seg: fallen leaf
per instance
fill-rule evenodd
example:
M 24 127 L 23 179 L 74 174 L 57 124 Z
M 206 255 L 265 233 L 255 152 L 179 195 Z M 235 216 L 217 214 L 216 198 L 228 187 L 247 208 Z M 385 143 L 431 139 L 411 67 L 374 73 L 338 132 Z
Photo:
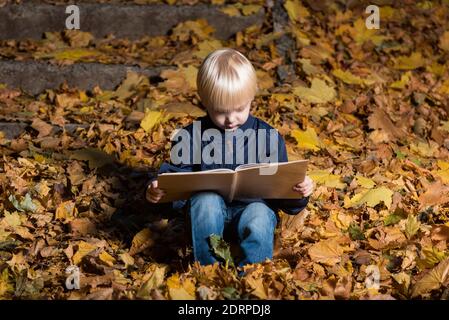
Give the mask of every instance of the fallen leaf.
M 395 63 L 393 68 L 401 70 L 412 70 L 421 67 L 425 65 L 425 61 L 420 52 L 415 52 L 408 56 L 401 56 L 395 59 Z
M 171 299 L 176 300 L 195 300 L 195 287 L 192 282 L 186 279 L 182 284 L 178 274 L 174 274 L 174 275 L 167 279 L 166 284 L 167 282 L 168 291 Z
M 80 263 L 84 256 L 88 255 L 88 254 L 97 249 L 97 247 L 91 244 L 84 241 L 80 241 L 78 244 L 78 251 L 73 255 L 72 259 L 74 264 L 77 265 Z
M 104 262 L 107 265 L 111 267 L 114 265 L 115 261 L 115 260 L 110 254 L 105 251 L 103 251 L 99 256 L 100 260 Z
M 427 293 L 433 290 L 437 289 L 446 282 L 449 272 L 449 259 L 445 259 L 447 260 L 442 261 L 439 265 L 434 268 L 423 277 L 414 284 L 412 291 L 412 297 L 416 297 Z
M 355 196 L 348 201 L 350 202 L 345 203 L 344 207 L 347 208 L 359 206 L 365 203 L 370 207 L 374 207 L 379 203 L 383 202 L 387 208 L 391 207 L 393 191 L 383 186 L 378 188 L 374 188 L 364 192 L 353 195 Z
M 140 124 L 140 125 L 147 133 L 151 132 L 153 128 L 163 120 L 163 112 L 159 111 L 154 111 L 146 110 L 145 115 Z
M 345 183 L 341 181 L 341 176 L 333 174 L 326 170 L 312 170 L 308 172 L 308 175 L 315 183 L 323 185 L 327 187 L 332 188 L 343 189 L 346 185 Z
M 420 224 L 417 219 L 416 216 L 412 215 L 409 215 L 405 225 L 405 233 L 408 239 L 411 239 L 417 232 L 419 230 Z
M 319 151 L 320 149 L 321 143 L 316 133 L 314 128 L 310 127 L 304 131 L 295 129 L 291 131 L 290 135 L 296 139 L 298 146 L 299 147 L 303 149 L 309 149 L 315 151 Z
M 62 203 L 58 205 L 55 215 L 55 219 L 60 220 L 62 220 L 67 223 L 68 222 L 72 221 L 75 217 L 77 215 L 78 211 L 73 201 L 69 200 L 69 201 L 62 202 Z
M 330 239 L 326 240 L 322 240 L 316 243 L 309 248 L 308 253 L 310 257 L 313 261 L 322 263 L 331 266 L 341 261 L 341 256 L 344 251 L 340 246 L 335 239 Z
M 128 253 L 132 256 L 136 254 L 141 252 L 150 247 L 154 244 L 154 240 L 152 238 L 152 234 L 150 230 L 151 229 L 146 228 L 144 229 L 143 229 L 134 236 L 131 247 Z
M 311 88 L 303 87 L 293 87 L 293 93 L 301 99 L 302 99 L 306 102 L 311 103 L 324 103 L 332 101 L 336 95 L 335 89 L 326 85 L 326 84 L 323 80 L 316 78 L 312 79 Z
M 31 127 L 39 132 L 38 136 L 36 137 L 39 138 L 44 137 L 50 135 L 53 129 L 53 126 L 38 118 L 35 118 L 32 123 L 31 126 Z

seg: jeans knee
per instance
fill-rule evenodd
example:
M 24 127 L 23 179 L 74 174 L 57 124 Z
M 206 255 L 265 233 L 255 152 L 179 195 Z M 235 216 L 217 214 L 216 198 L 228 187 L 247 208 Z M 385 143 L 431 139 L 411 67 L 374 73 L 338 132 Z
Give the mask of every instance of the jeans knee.
M 241 230 L 241 234 L 245 237 L 250 233 L 255 237 L 265 237 L 274 234 L 274 230 L 276 226 L 277 222 L 276 213 L 275 215 L 274 211 L 265 204 L 260 202 L 256 202 L 248 205 L 241 217 L 240 222 L 239 229 Z
M 214 192 L 200 192 L 193 195 L 190 199 L 190 207 L 189 214 L 191 218 L 200 219 L 204 219 L 208 220 L 217 218 L 218 216 L 222 216 L 223 207 L 225 206 L 224 200 L 220 195 Z
M 246 210 L 249 211 L 252 216 L 250 220 L 252 224 L 263 226 L 267 226 L 269 225 L 273 227 L 273 228 L 277 225 L 277 220 L 275 212 L 269 207 L 264 203 L 260 202 L 254 202 L 248 205 Z
M 193 195 L 190 200 L 192 204 L 209 207 L 217 207 L 222 205 L 224 201 L 224 200 L 220 194 L 213 192 L 198 192 Z

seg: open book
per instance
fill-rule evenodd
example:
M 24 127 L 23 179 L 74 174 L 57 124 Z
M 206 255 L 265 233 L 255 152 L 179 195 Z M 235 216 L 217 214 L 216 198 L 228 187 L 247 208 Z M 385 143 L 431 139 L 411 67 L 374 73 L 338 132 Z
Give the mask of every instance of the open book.
M 213 191 L 218 193 L 230 202 L 235 199 L 248 199 L 252 198 L 273 199 L 297 199 L 300 195 L 292 189 L 295 184 L 302 182 L 305 178 L 308 160 L 291 161 L 291 162 L 255 164 L 245 164 L 238 166 L 235 170 L 225 169 L 220 169 L 192 172 L 163 173 L 158 176 L 158 187 L 166 192 L 160 202 L 169 202 L 175 200 L 182 200 L 189 199 L 193 193 L 201 191 Z

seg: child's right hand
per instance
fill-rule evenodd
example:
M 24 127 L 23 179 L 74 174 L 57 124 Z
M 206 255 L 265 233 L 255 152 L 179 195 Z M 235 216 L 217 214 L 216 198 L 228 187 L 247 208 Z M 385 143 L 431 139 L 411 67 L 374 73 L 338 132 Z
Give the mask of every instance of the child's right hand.
M 156 203 L 165 195 L 165 192 L 162 190 L 158 188 L 158 182 L 159 181 L 155 180 L 151 182 L 151 183 L 148 187 L 146 193 L 146 197 L 149 202 Z

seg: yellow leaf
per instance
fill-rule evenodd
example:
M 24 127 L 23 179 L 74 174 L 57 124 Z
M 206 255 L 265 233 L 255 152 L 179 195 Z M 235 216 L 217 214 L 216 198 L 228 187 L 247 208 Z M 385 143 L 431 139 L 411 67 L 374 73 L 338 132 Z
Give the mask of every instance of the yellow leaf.
M 195 300 L 195 287 L 191 280 L 187 279 L 182 284 L 178 274 L 174 274 L 174 275 L 167 279 L 166 283 L 168 288 L 169 296 L 170 294 L 171 299 L 176 300 Z
M 258 12 L 262 7 L 259 5 L 253 5 L 249 4 L 251 5 L 243 5 L 241 9 L 242 12 L 244 16 L 246 16 L 254 14 Z
M 218 40 L 214 39 L 212 40 L 207 40 L 203 41 L 198 44 L 198 51 L 194 51 L 193 54 L 196 57 L 203 59 L 209 54 L 214 51 L 218 49 L 222 48 L 222 43 Z M 191 85 L 192 88 L 196 88 L 196 76 L 197 70 L 195 66 L 189 65 L 190 66 L 186 69 L 192 69 L 192 76 L 194 73 L 194 77 L 192 77 L 192 81 L 188 81 Z
M 73 255 L 72 260 L 73 258 L 73 263 L 77 265 L 81 262 L 82 258 L 96 249 L 97 247 L 84 241 L 80 241 L 78 244 L 78 251 Z
M 365 203 L 369 206 L 373 207 L 383 201 L 387 208 L 391 207 L 393 191 L 383 186 L 379 187 L 368 190 L 368 191 L 357 194 L 352 198 L 350 199 L 349 203 L 345 203 L 344 207 L 347 208 L 359 206 Z
M 198 70 L 197 68 L 191 65 L 190 64 L 187 68 L 181 67 L 180 69 L 183 73 L 185 78 L 191 89 L 196 90 L 196 81 Z
M 364 79 L 360 77 L 355 75 L 348 71 L 344 71 L 340 69 L 336 69 L 332 71 L 332 74 L 344 82 L 348 84 L 356 84 L 360 85 L 364 84 L 367 85 L 371 85 L 375 83 L 375 80 L 368 78 Z
M 298 61 L 301 63 L 302 69 L 307 75 L 317 74 L 320 70 L 320 69 L 313 65 L 311 61 L 311 59 L 299 59 Z
M 341 261 L 341 256 L 344 251 L 338 244 L 335 239 L 329 239 L 327 240 L 323 240 L 317 243 L 310 247 L 308 251 L 309 255 L 314 262 L 319 262 L 328 265 L 332 266 Z
M 221 11 L 229 16 L 233 17 L 241 15 L 239 9 L 236 7 L 232 5 L 230 5 L 220 9 L 220 11 Z
M 132 71 L 128 71 L 125 79 L 113 94 L 114 97 L 117 97 L 122 100 L 125 100 L 129 98 L 142 86 L 149 86 L 149 79 L 145 76 Z
M 343 230 L 347 230 L 353 221 L 353 218 L 349 215 L 347 215 L 341 212 L 335 212 L 335 211 L 331 213 L 330 217 L 331 219 L 339 229 Z
M 375 186 L 375 182 L 371 179 L 364 177 L 360 175 L 358 175 L 355 177 L 359 185 L 360 186 L 367 189 L 371 189 Z
M 437 160 L 437 164 L 440 169 L 441 170 L 434 170 L 433 169 L 432 174 L 437 176 L 441 178 L 442 182 L 445 184 L 449 184 L 449 162 L 446 162 L 441 160 Z
M 110 254 L 105 251 L 103 251 L 99 256 L 100 260 L 102 261 L 109 266 L 113 266 L 115 262 L 115 260 Z
M 412 297 L 414 297 L 428 293 L 432 290 L 437 289 L 446 282 L 449 272 L 449 258 L 443 261 L 436 267 L 419 280 L 416 283 L 413 287 L 412 292 Z
M 382 17 L 382 20 L 389 20 L 393 18 L 396 12 L 395 9 L 390 6 L 384 6 L 380 7 L 380 17 Z
M 445 51 L 449 51 L 449 31 L 446 31 L 440 36 L 439 41 L 439 47 Z
M 312 103 L 324 103 L 332 101 L 335 97 L 336 93 L 334 88 L 327 86 L 323 80 L 316 78 L 312 79 L 311 88 L 303 87 L 294 87 L 293 92 L 297 96 L 307 102 Z
M 125 267 L 131 266 L 134 265 L 134 259 L 130 254 L 125 252 L 126 253 L 119 254 L 120 259 L 125 263 Z
M 140 124 L 140 125 L 147 133 L 151 132 L 153 128 L 163 120 L 163 113 L 160 111 L 154 111 L 146 109 L 145 111 L 145 115 Z
M 11 280 L 10 279 L 8 268 L 4 268 L 0 275 L 0 299 L 6 299 L 10 298 L 10 294 L 14 293 L 14 286 Z
M 436 75 L 442 77 L 446 70 L 446 68 L 444 64 L 440 64 L 436 62 L 434 62 L 431 64 L 426 66 L 426 70 Z
M 299 147 L 303 149 L 309 149 L 315 151 L 319 151 L 321 143 L 314 129 L 315 128 L 307 128 L 306 131 L 298 130 L 296 129 L 292 130 L 292 131 L 290 135 L 295 138 Z
M 299 0 L 287 0 L 284 4 L 284 8 L 286 9 L 290 19 L 294 22 L 298 22 L 301 20 L 310 16 L 310 14 L 307 8 L 305 8 Z
M 354 22 L 353 26 L 342 25 L 336 30 L 335 34 L 340 35 L 346 32 L 348 32 L 357 45 L 362 45 L 366 42 L 369 41 L 373 42 L 376 46 L 380 45 L 386 37 L 385 36 L 377 35 L 378 30 L 374 29 L 367 29 L 365 23 L 365 19 L 359 18 Z
M 62 202 L 57 208 L 56 210 L 55 219 L 59 220 L 63 220 L 64 222 L 68 222 L 74 219 L 78 212 L 74 202 L 69 200 L 69 201 Z
M 438 89 L 438 92 L 445 95 L 449 95 L 449 79 L 446 79 L 441 85 Z
M 423 257 L 419 259 L 416 260 L 417 265 L 421 270 L 433 267 L 433 266 L 442 261 L 446 258 L 447 254 L 443 251 L 441 251 L 434 247 L 426 247 L 422 249 Z
M 327 187 L 332 188 L 342 189 L 347 185 L 341 181 L 341 177 L 338 175 L 332 174 L 325 170 L 315 170 L 308 172 L 308 176 L 317 184 L 321 184 Z
M 401 70 L 411 70 L 424 66 L 425 62 L 420 52 L 415 52 L 408 56 L 401 56 L 395 59 L 395 63 L 393 67 L 393 68 Z
M 86 91 L 80 91 L 79 93 L 79 97 L 80 101 L 84 103 L 88 101 L 89 99 L 85 92 Z
M 263 278 L 254 279 L 253 277 L 250 277 L 246 279 L 247 284 L 254 290 L 250 293 L 261 299 L 267 299 L 268 297 L 265 290 L 263 283 Z
M 416 216 L 412 215 L 409 215 L 405 225 L 405 234 L 409 240 L 410 239 L 417 233 L 418 229 L 419 231 L 420 224 L 417 220 Z
M 160 267 L 156 265 L 152 265 L 149 267 L 150 271 L 150 275 L 149 277 L 140 288 L 136 296 L 141 299 L 150 299 L 151 297 L 151 292 L 153 289 L 157 289 L 159 287 L 164 283 L 164 279 L 166 271 L 166 267 Z M 148 275 L 145 275 L 144 279 L 146 279 Z
M 134 236 L 131 247 L 128 253 L 132 256 L 140 252 L 141 252 L 154 244 L 154 241 L 151 236 L 152 236 L 150 229 L 146 228 L 144 229 L 143 229 Z
M 101 55 L 101 52 L 97 51 L 98 50 L 88 49 L 75 48 L 71 49 L 68 49 L 58 50 L 54 52 L 47 54 L 43 57 L 53 58 L 57 60 L 67 60 L 74 61 L 79 60 L 85 58 L 94 58 Z
M 215 30 L 212 26 L 209 25 L 207 19 L 200 19 L 193 21 L 187 21 L 180 23 L 172 30 L 174 39 L 184 40 L 188 40 L 190 36 L 190 33 L 193 33 L 201 40 L 208 38 Z
M 411 77 L 411 73 L 412 72 L 408 71 L 406 73 L 402 75 L 400 80 L 392 83 L 390 86 L 390 87 L 400 89 L 404 89 L 405 87 L 409 82 Z

